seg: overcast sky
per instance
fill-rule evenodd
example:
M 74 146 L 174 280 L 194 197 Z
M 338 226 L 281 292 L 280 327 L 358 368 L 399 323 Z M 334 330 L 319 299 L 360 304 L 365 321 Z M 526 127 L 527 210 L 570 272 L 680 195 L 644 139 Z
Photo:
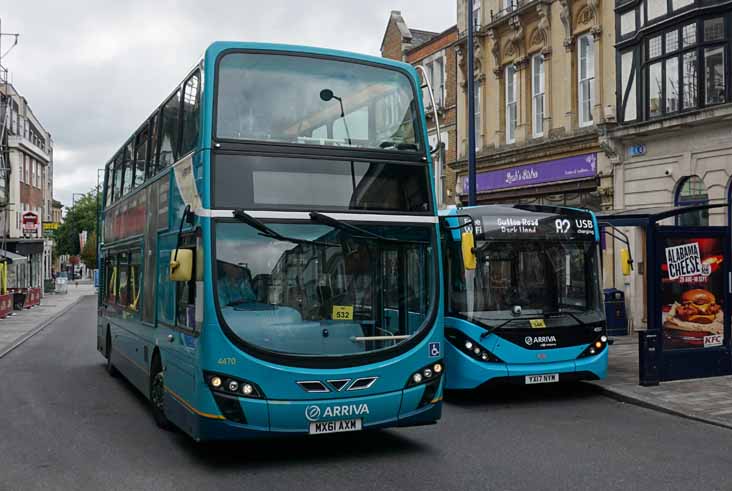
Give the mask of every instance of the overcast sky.
M 73 192 L 88 192 L 96 183 L 96 169 L 101 168 L 112 154 L 184 76 L 213 40 L 265 41 L 329 47 L 377 55 L 390 10 L 400 10 L 410 28 L 441 31 L 455 23 L 455 0 L 269 0 L 253 2 L 248 0 L 184 1 L 145 0 L 139 1 L 66 0 L 62 1 L 6 0 L 0 6 L 3 32 L 20 32 L 20 43 L 2 62 L 11 70 L 11 78 L 18 91 L 26 97 L 36 115 L 55 139 L 54 195 L 68 206 Z M 3 53 L 11 39 L 3 37 Z

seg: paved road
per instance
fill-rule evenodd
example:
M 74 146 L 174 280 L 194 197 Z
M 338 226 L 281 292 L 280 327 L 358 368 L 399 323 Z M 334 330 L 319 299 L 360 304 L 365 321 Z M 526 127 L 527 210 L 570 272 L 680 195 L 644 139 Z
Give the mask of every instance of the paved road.
M 143 397 L 122 380 L 109 378 L 94 345 L 94 299 L 88 298 L 20 348 L 0 360 L 0 489 L 214 489 L 319 489 L 484 489 L 517 490 L 597 489 L 732 489 L 732 431 L 618 403 L 582 386 L 507 392 L 458 398 L 446 405 L 443 421 L 436 426 L 329 437 L 290 439 L 235 444 L 197 445 L 182 434 L 161 432 L 155 427 Z

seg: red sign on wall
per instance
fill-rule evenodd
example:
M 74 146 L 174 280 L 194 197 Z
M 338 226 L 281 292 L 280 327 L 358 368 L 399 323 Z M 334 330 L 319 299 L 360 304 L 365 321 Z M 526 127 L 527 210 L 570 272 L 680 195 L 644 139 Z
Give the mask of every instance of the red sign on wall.
M 21 227 L 23 234 L 33 235 L 40 236 L 41 222 L 38 213 L 31 211 L 25 211 L 21 216 Z

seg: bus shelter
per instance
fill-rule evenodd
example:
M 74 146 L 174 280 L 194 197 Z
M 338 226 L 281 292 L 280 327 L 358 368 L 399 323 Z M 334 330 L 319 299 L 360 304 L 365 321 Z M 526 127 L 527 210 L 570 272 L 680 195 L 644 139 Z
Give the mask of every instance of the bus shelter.
M 642 272 L 645 284 L 647 329 L 639 333 L 639 379 L 641 385 L 655 385 L 661 381 L 716 376 L 732 374 L 731 294 L 732 258 L 730 248 L 732 236 L 732 211 L 727 204 L 716 204 L 657 209 L 645 209 L 602 213 L 597 216 L 601 227 L 639 227 L 645 235 L 645 251 L 635 251 L 636 257 L 642 253 L 645 266 Z M 718 212 L 726 208 L 726 216 L 715 225 L 689 225 L 693 220 L 684 219 L 690 215 Z

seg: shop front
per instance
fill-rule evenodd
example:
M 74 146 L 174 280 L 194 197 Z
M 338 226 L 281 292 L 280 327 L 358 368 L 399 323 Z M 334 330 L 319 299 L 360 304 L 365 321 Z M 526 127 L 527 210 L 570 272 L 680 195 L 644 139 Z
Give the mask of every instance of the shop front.
M 477 204 L 505 203 L 510 204 L 528 204 L 566 206 L 599 210 L 601 206 L 601 198 L 599 190 L 598 157 L 596 151 L 545 161 L 476 173 Z M 464 175 L 459 177 L 458 185 L 461 201 L 467 204 L 468 184 L 468 177 Z

